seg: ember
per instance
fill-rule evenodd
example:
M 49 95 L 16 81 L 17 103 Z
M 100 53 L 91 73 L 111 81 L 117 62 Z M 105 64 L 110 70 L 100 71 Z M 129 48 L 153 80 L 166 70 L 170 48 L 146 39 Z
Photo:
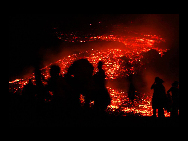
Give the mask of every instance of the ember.
M 90 63 L 92 63 L 95 68 L 93 73 L 97 72 L 97 65 L 100 60 L 104 62 L 103 68 L 106 74 L 106 80 L 114 80 L 130 76 L 138 73 L 142 68 L 144 64 L 143 59 L 143 53 L 151 50 L 152 49 L 156 50 L 162 57 L 165 54 L 163 53 L 169 51 L 166 49 L 160 49 L 156 46 L 162 42 L 165 42 L 165 40 L 159 36 L 155 35 L 142 35 L 138 37 L 122 36 L 122 37 L 114 35 L 108 35 L 88 37 L 84 37 L 80 38 L 72 35 L 71 38 L 64 36 L 58 36 L 58 38 L 66 42 L 78 42 L 83 43 L 91 41 L 111 41 L 123 43 L 126 47 L 124 49 L 120 49 L 116 47 L 112 49 L 99 49 L 101 50 L 93 49 L 89 50 L 80 52 L 75 54 L 71 54 L 59 60 L 54 63 L 60 66 L 62 75 L 66 74 L 69 67 L 75 60 L 82 58 L 88 59 Z M 152 116 L 153 113 L 151 103 L 152 99 L 151 94 L 141 94 L 136 97 L 134 101 L 130 101 L 125 91 L 117 89 L 111 87 L 107 87 L 112 99 L 111 101 L 111 105 L 109 105 L 107 111 L 110 113 L 116 113 L 125 115 L 129 113 L 136 114 L 143 116 Z M 20 93 L 23 88 L 28 82 L 29 79 L 31 79 L 35 84 L 35 77 L 33 73 L 30 78 L 22 79 L 17 79 L 13 81 L 9 82 L 9 91 L 15 93 Z M 50 76 L 49 71 L 51 63 L 49 65 L 41 69 L 42 75 L 46 81 Z M 169 117 L 171 113 L 165 112 L 165 117 Z M 44 86 L 46 83 L 44 80 Z

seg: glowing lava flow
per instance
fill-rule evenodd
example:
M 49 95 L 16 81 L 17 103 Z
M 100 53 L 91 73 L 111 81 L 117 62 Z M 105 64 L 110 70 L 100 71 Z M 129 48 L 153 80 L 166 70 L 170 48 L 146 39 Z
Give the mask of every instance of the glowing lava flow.
M 150 96 L 147 94 L 142 94 L 142 96 L 136 96 L 135 100 L 133 101 L 129 101 L 128 95 L 127 93 L 122 91 L 123 90 L 112 89 L 114 88 L 107 87 L 108 90 L 110 94 L 112 99 L 111 101 L 111 105 L 109 105 L 107 110 L 108 112 L 113 114 L 126 116 L 127 115 L 147 116 L 151 116 L 153 115 L 152 102 L 152 96 Z M 170 112 L 167 112 L 165 109 L 164 111 L 165 117 L 170 117 Z
M 113 48 L 115 49 L 97 50 L 94 49 L 81 52 L 77 54 L 72 54 L 59 60 L 54 63 L 61 67 L 61 71 L 62 75 L 66 74 L 69 67 L 74 61 L 81 58 L 85 58 L 89 60 L 89 62 L 93 64 L 94 68 L 95 68 L 94 73 L 97 72 L 97 65 L 100 60 L 104 62 L 103 68 L 106 74 L 106 79 L 114 79 L 126 77 L 131 74 L 135 74 L 139 72 L 143 65 L 143 60 L 142 62 L 143 57 L 142 53 L 147 52 L 152 49 L 154 49 L 160 53 L 162 57 L 164 52 L 167 52 L 167 49 L 163 50 L 153 46 L 156 44 L 165 40 L 155 35 L 151 36 L 152 35 L 145 35 L 142 38 L 138 37 L 134 37 L 126 39 L 124 38 L 119 38 L 113 35 L 104 36 L 90 37 L 89 40 L 94 41 L 98 39 L 106 40 L 111 41 L 111 40 L 121 42 L 125 44 L 125 49 L 119 49 L 115 47 Z M 109 87 L 107 87 L 112 99 L 111 104 L 107 109 L 109 113 L 116 113 L 125 115 L 128 113 L 137 114 L 143 116 L 152 116 L 152 110 L 151 101 L 152 97 L 147 96 L 147 94 L 142 94 L 142 97 L 137 97 L 133 102 L 129 102 L 129 100 L 126 93 L 121 90 L 117 90 Z M 27 84 L 29 79 L 32 79 L 33 83 L 35 83 L 35 79 L 34 74 L 30 78 L 24 79 L 17 79 L 13 81 L 9 82 L 9 92 L 16 93 L 21 93 L 22 88 Z M 49 69 L 51 64 L 41 70 L 43 75 L 46 80 L 50 78 Z M 168 117 L 171 115 L 165 111 L 165 116 Z M 43 83 L 45 84 L 45 80 Z

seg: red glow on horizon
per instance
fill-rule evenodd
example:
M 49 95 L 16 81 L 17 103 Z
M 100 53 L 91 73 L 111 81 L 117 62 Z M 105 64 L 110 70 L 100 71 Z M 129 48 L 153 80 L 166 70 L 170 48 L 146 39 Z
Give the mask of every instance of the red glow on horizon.
M 114 47 L 114 49 L 99 49 L 101 50 L 94 49 L 83 51 L 76 54 L 71 54 L 59 60 L 54 63 L 60 66 L 62 75 L 66 74 L 69 66 L 76 60 L 82 58 L 86 58 L 94 67 L 94 73 L 98 72 L 97 71 L 97 66 L 98 62 L 102 60 L 104 63 L 103 68 L 106 74 L 106 80 L 114 79 L 126 77 L 132 74 L 136 74 L 142 69 L 143 63 L 142 58 L 143 60 L 143 53 L 154 49 L 159 52 L 162 58 L 164 52 L 167 52 L 167 49 L 160 49 L 153 44 L 158 44 L 165 41 L 163 38 L 159 38 L 159 36 L 155 35 L 144 35 L 144 37 L 132 37 L 130 38 L 120 37 L 113 35 L 105 35 L 103 36 L 99 36 L 89 37 L 87 41 L 92 41 L 101 40 L 119 42 L 125 44 L 125 49 L 121 49 Z M 109 87 L 107 87 L 112 99 L 111 103 L 108 107 L 108 111 L 113 113 L 119 110 L 125 113 L 130 113 L 139 114 L 143 116 L 152 116 L 152 108 L 151 103 L 152 97 L 147 94 L 143 94 L 143 98 L 137 97 L 133 103 L 130 103 L 126 92 Z M 35 79 L 34 74 L 28 79 L 17 79 L 13 81 L 9 82 L 9 91 L 16 93 L 16 92 L 21 91 L 30 78 L 34 83 Z M 46 80 L 50 78 L 49 69 L 51 64 L 41 69 L 42 74 Z M 74 37 L 74 39 L 66 39 L 66 41 L 73 42 L 79 37 Z M 165 117 L 169 117 L 171 113 L 165 112 Z M 82 43 L 86 42 L 86 40 L 79 40 L 78 42 Z M 44 84 L 45 86 L 45 81 Z

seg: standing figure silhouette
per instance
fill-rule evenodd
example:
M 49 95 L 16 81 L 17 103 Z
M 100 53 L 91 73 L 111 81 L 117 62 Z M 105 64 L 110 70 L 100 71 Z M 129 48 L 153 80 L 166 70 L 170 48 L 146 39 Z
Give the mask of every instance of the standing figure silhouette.
M 52 65 L 50 69 L 50 76 L 51 76 L 48 81 L 47 88 L 47 90 L 52 92 L 53 94 L 52 101 L 52 105 L 54 114 L 61 114 L 67 112 L 68 112 L 68 108 L 69 100 L 68 96 L 69 96 L 67 93 L 67 89 L 68 87 L 64 77 L 62 77 L 60 71 L 60 67 L 56 65 Z
M 163 85 L 164 81 L 158 77 L 156 77 L 155 80 L 154 84 L 151 87 L 151 89 L 155 89 L 154 90 L 152 101 L 153 115 L 153 117 L 156 117 L 156 111 L 158 108 L 158 117 L 164 117 L 164 112 L 163 108 L 165 107 L 165 102 L 166 96 L 165 87 Z
M 68 72 L 66 76 L 70 80 L 72 81 L 72 86 L 74 90 L 74 97 L 79 100 L 80 94 L 84 95 L 85 103 L 84 105 L 85 109 L 88 109 L 90 106 L 90 102 L 92 94 L 94 90 L 94 88 L 92 78 L 94 68 L 92 64 L 86 59 L 80 59 L 75 61 L 74 61 L 72 65 L 69 67 Z
M 94 75 L 94 79 L 96 90 L 96 92 L 94 100 L 94 107 L 95 109 L 100 111 L 104 111 L 106 110 L 108 105 L 109 105 L 111 101 L 110 96 L 107 89 L 106 90 L 105 81 L 105 76 L 106 78 L 105 71 L 102 69 L 103 63 L 102 61 L 99 61 L 98 66 L 98 72 Z

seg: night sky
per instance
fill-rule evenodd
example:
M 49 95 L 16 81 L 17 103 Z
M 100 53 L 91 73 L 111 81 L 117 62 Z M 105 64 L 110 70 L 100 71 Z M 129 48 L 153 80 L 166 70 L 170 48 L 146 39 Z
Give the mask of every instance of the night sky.
M 27 68 L 35 66 L 43 60 L 39 52 L 41 48 L 46 49 L 52 49 L 56 50 L 60 44 L 60 40 L 54 35 L 54 28 L 58 28 L 58 30 L 65 32 L 74 32 L 78 31 L 84 33 L 101 34 L 107 32 L 108 28 L 113 25 L 120 24 L 127 26 L 131 26 L 139 29 L 141 27 L 152 29 L 157 29 L 155 31 L 162 35 L 163 35 L 170 39 L 173 39 L 170 45 L 175 50 L 179 49 L 179 15 L 160 15 L 146 14 L 142 15 L 136 14 L 128 14 L 130 15 L 124 14 L 13 14 L 9 16 L 9 80 L 15 79 L 25 72 Z

